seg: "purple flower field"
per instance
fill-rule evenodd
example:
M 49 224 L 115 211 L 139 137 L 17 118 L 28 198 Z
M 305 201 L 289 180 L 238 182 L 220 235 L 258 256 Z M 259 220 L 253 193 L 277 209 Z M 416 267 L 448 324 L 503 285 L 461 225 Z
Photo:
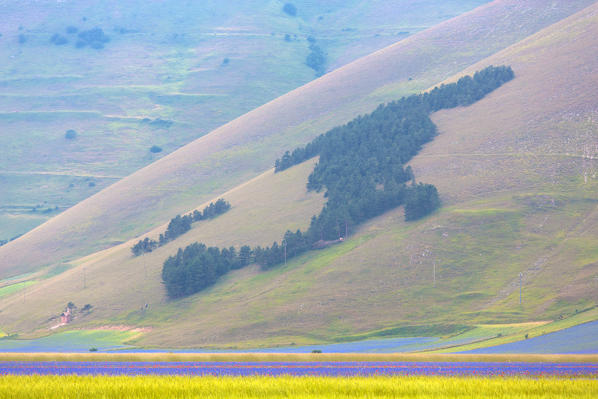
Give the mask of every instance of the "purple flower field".
M 274 376 L 284 375 L 303 376 L 346 376 L 409 375 L 470 376 L 587 376 L 598 377 L 598 364 L 578 363 L 520 363 L 448 362 L 0 362 L 0 375 L 121 375 L 136 375 L 247 376 L 255 375 Z

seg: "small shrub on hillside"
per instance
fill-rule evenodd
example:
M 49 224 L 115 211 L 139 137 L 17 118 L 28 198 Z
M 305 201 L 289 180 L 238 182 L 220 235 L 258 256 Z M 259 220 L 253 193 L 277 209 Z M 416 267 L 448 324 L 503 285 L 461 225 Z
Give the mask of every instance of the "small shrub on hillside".
M 81 48 L 88 45 L 95 49 L 100 49 L 104 47 L 104 44 L 110 41 L 110 39 L 104 32 L 101 28 L 97 27 L 86 31 L 79 32 L 78 36 L 78 40 L 76 44 L 76 48 Z
M 71 129 L 70 129 L 65 132 L 65 139 L 72 140 L 73 140 L 77 137 L 77 133 L 75 130 Z
M 23 44 L 27 41 L 27 37 L 23 34 L 19 34 L 18 39 L 19 44 Z
M 162 152 L 162 148 L 156 145 L 154 145 L 150 148 L 150 152 L 154 153 L 158 153 Z
M 68 26 L 66 29 L 66 33 L 69 34 L 74 34 L 78 32 L 78 28 L 74 26 Z
M 56 45 L 64 45 L 68 43 L 68 39 L 65 37 L 57 33 L 53 35 L 50 40 L 51 42 L 52 43 Z
M 283 11 L 287 14 L 294 17 L 297 13 L 297 9 L 295 5 L 291 3 L 285 3 L 283 7 Z
M 149 121 L 150 126 L 158 128 L 163 128 L 167 129 L 172 126 L 175 122 L 168 120 L 164 120 L 160 118 L 158 118 L 154 120 L 150 122 Z M 145 123 L 145 119 L 141 121 Z
M 436 187 L 432 185 L 420 183 L 407 188 L 407 192 L 405 198 L 405 220 L 410 221 L 419 219 L 429 214 L 438 208 L 440 204 L 438 193 Z
M 325 72 L 326 56 L 323 50 L 316 44 L 312 42 L 309 47 L 310 52 L 307 57 L 305 62 L 307 66 L 311 68 L 316 72 L 316 76 L 318 77 L 324 74 Z

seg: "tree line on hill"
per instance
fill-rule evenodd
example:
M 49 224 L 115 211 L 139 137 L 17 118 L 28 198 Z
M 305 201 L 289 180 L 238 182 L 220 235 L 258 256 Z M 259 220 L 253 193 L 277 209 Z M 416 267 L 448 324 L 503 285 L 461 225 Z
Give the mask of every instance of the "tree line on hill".
M 436 127 L 428 116 L 433 112 L 444 109 L 470 105 L 515 77 L 512 68 L 504 66 L 491 66 L 470 76 L 466 76 L 451 84 L 444 84 L 426 93 L 409 96 L 379 107 L 370 114 L 358 117 L 343 126 L 336 127 L 321 135 L 305 146 L 286 153 L 275 162 L 275 171 L 279 172 L 318 155 L 319 161 L 308 178 L 307 190 L 324 191 L 327 201 L 319 215 L 313 216 L 308 231 L 286 232 L 281 242 L 265 248 L 244 246 L 238 254 L 232 249 L 207 248 L 202 244 L 194 244 L 178 252 L 176 256 L 168 258 L 164 264 L 162 276 L 170 297 L 175 298 L 192 294 L 212 284 L 221 275 L 250 263 L 258 263 L 264 268 L 270 268 L 311 249 L 321 248 L 344 239 L 355 226 L 400 205 L 405 205 L 405 219 L 409 221 L 421 218 L 434 211 L 441 203 L 435 186 L 416 182 L 410 167 L 404 165 L 415 156 L 424 144 L 432 140 L 436 133 Z
M 145 253 L 151 252 L 155 249 L 175 239 L 190 230 L 192 223 L 213 218 L 228 211 L 231 207 L 230 203 L 221 198 L 214 202 L 212 202 L 201 211 L 196 210 L 189 214 L 183 216 L 179 215 L 171 219 L 165 232 L 160 234 L 158 241 L 148 238 L 138 241 L 131 249 L 135 257 Z

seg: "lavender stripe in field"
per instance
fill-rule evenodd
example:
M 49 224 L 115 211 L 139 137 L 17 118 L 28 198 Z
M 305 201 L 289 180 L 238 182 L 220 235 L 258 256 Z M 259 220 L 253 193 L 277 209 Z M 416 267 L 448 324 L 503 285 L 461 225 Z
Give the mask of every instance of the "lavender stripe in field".
M 27 375 L 37 374 L 44 375 L 182 375 L 199 376 L 203 375 L 224 376 L 244 376 L 257 375 L 276 376 L 283 375 L 306 376 L 359 376 L 382 375 L 439 375 L 454 376 L 458 375 L 503 376 L 598 376 L 598 364 L 556 363 L 494 363 L 472 362 L 0 362 L 0 374 Z

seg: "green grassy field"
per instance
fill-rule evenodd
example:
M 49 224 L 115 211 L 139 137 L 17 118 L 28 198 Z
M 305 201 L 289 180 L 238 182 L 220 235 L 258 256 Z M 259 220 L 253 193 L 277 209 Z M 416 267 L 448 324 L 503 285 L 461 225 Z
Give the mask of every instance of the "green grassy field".
M 139 330 L 120 330 L 115 328 L 113 329 L 75 330 L 61 332 L 32 340 L 23 340 L 13 336 L 9 336 L 4 339 L 0 339 L 0 352 L 7 351 L 16 352 L 86 352 L 91 348 L 95 348 L 99 350 L 113 350 L 126 347 L 126 342 L 134 339 L 140 335 Z
M 177 398 L 199 397 L 206 398 L 409 398 L 478 398 L 482 397 L 503 398 L 594 398 L 598 393 L 598 381 L 590 379 L 524 378 L 452 378 L 430 377 L 361 377 L 339 378 L 297 377 L 156 377 L 120 377 L 30 376 L 26 377 L 2 376 L 0 380 L 0 396 L 4 398 L 56 398 L 75 397 L 98 398 L 158 398 L 162 397 Z

